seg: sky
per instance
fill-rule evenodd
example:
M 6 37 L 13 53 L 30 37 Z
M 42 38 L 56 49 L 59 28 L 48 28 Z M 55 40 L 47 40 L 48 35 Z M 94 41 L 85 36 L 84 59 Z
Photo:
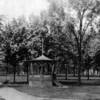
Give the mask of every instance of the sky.
M 0 0 L 0 15 L 4 15 L 9 19 L 7 20 L 11 20 L 13 18 L 18 18 L 18 16 L 22 16 L 23 14 L 27 19 L 28 17 L 31 13 L 33 13 L 36 15 L 40 15 L 38 14 L 43 10 L 47 9 L 49 5 L 49 3 L 45 0 Z

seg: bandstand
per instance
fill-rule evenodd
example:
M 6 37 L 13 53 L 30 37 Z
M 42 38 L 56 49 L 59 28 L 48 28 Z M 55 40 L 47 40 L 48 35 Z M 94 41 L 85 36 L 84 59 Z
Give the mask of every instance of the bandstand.
M 44 87 L 52 87 L 53 86 L 53 82 L 55 78 L 53 77 L 55 77 L 54 74 L 55 70 L 55 66 L 56 60 L 51 59 L 47 57 L 43 54 L 43 38 L 42 40 L 42 55 L 40 57 L 30 60 L 26 60 L 25 63 L 27 63 L 29 66 L 28 65 L 29 69 L 29 73 L 28 78 L 29 76 L 29 83 L 28 81 L 29 85 L 29 86 Z M 36 72 L 37 73 L 34 72 L 35 70 Z M 37 72 L 36 70 L 37 68 Z

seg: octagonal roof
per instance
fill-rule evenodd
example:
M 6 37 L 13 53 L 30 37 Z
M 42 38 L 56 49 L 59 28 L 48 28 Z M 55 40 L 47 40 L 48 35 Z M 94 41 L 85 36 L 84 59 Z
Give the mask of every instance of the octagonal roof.
M 40 61 L 38 60 L 43 61 L 49 61 L 53 60 L 43 55 L 41 55 L 41 56 L 35 59 L 32 60 L 37 60 Z
M 47 62 L 52 61 L 56 61 L 54 60 L 49 58 L 43 55 L 40 56 L 40 57 L 30 60 L 24 61 L 27 62 L 37 62 L 40 61 L 38 62 L 42 61 L 40 62 L 44 61 Z

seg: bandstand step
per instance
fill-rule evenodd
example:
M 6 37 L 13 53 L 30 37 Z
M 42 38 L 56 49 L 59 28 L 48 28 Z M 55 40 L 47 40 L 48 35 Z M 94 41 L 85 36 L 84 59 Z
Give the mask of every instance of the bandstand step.
M 55 80 L 54 79 L 54 83 L 59 87 L 64 87 L 62 86 L 64 85 L 59 82 Z

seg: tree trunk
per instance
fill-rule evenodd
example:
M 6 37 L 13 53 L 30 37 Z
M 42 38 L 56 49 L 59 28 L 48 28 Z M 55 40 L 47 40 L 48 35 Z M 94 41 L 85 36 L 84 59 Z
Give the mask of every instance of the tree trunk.
M 93 76 L 95 76 L 95 69 L 93 69 Z
M 67 68 L 64 69 L 66 69 L 65 74 L 65 78 L 67 81 Z
M 87 77 L 89 81 L 89 67 L 87 70 Z
M 16 78 L 15 80 L 16 72 L 16 64 L 14 67 L 14 84 L 15 82 Z
M 27 66 L 27 84 L 29 81 L 29 76 L 28 73 L 29 75 L 28 65 Z
M 81 76 L 80 71 L 80 67 L 79 65 L 78 72 L 78 85 L 82 84 L 81 83 Z
M 78 45 L 78 48 L 79 60 L 78 73 L 78 85 L 82 84 L 81 83 L 81 69 L 82 65 L 81 67 L 82 61 L 82 50 L 81 52 L 82 46 L 82 41 L 83 37 L 82 34 L 82 30 L 83 20 L 84 12 L 83 12 L 79 19 L 80 19 L 79 30 L 79 36 L 78 40 L 80 41 L 77 41 Z
M 79 60 L 78 73 L 78 85 L 82 84 L 81 83 L 81 42 L 80 40 L 79 52 Z
M 73 69 L 73 75 L 75 78 L 75 66 Z
M 6 70 L 6 81 L 8 81 L 7 77 L 8 75 L 8 65 L 7 63 Z

